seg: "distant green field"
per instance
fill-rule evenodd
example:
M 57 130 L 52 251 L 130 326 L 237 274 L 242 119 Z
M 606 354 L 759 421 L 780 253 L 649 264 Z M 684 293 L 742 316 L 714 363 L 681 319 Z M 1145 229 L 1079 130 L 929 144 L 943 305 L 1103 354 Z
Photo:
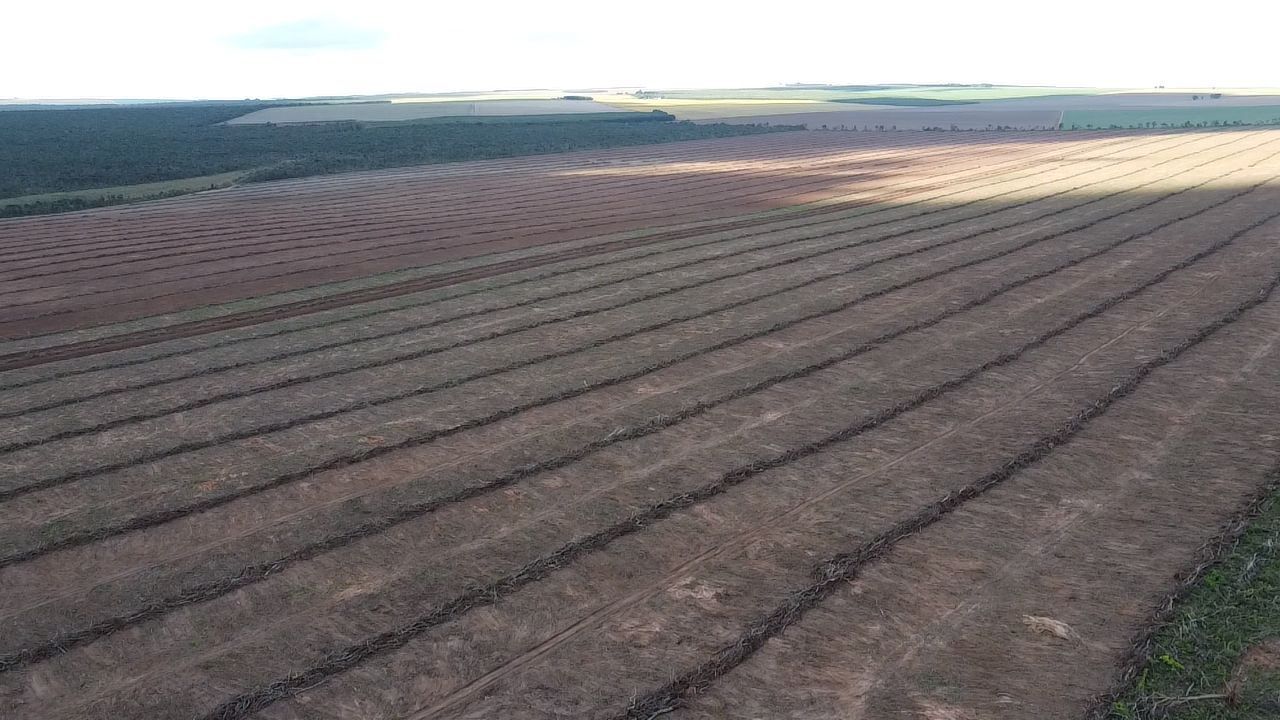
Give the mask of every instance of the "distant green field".
M 585 122 L 589 121 L 618 122 L 669 121 L 675 119 L 671 114 L 658 110 L 648 112 L 636 111 L 561 114 L 469 116 L 440 116 L 398 121 L 378 122 L 359 122 L 362 126 L 379 126 L 413 124 L 497 124 Z
M 1199 108 L 1136 109 L 1065 111 L 1061 124 L 1064 129 L 1160 127 L 1185 127 L 1235 125 L 1267 125 L 1280 124 L 1280 105 L 1254 106 Z
M 639 93 L 639 97 L 650 98 L 700 100 L 791 100 L 830 101 L 841 98 L 855 98 L 866 91 L 804 88 L 789 89 L 759 88 L 757 89 L 709 89 L 687 90 L 658 90 Z M 885 95 L 895 92 L 889 88 L 875 90 L 876 95 Z
M 902 97 L 875 96 L 871 97 L 841 98 L 831 101 L 836 103 L 853 104 L 885 105 L 890 106 L 915 107 L 948 106 L 955 105 L 971 105 L 978 104 L 978 101 L 966 100 L 949 100 L 921 97 Z
M 918 97 L 940 99 L 978 101 L 1006 100 L 1028 98 L 1040 98 L 1056 96 L 1065 96 L 1098 95 L 1110 91 L 1097 88 L 1080 88 L 1037 86 L 932 86 L 897 90 L 890 94 L 900 97 Z
M 841 91 L 860 92 L 890 90 L 901 87 L 908 87 L 900 85 L 886 85 L 882 84 L 868 85 L 838 85 L 816 84 L 792 84 L 794 85 L 776 86 L 762 89 L 785 91 L 813 89 L 832 91 Z
M 1074 88 L 1023 86 L 950 86 L 885 85 L 881 86 L 847 86 L 780 88 L 684 90 L 661 90 L 644 92 L 641 97 L 654 98 L 699 99 L 810 100 L 844 102 L 877 100 L 879 104 L 907 104 L 886 102 L 891 99 L 937 100 L 943 103 L 1045 97 L 1055 95 L 1091 95 L 1103 92 L 1095 88 Z

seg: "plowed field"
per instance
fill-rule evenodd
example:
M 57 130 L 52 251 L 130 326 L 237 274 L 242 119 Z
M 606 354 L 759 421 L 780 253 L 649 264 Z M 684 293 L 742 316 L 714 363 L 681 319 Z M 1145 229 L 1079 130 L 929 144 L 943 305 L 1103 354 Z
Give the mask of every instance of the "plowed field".
M 1280 468 L 1280 130 L 1190 133 L 792 133 L 325 177 L 220 191 L 155 203 L 0 223 L 0 717 L 20 719 L 125 718 L 1020 718 L 1079 717 L 1120 679 L 1130 644 L 1199 553 Z M 1045 633 L 1042 617 L 1070 631 Z

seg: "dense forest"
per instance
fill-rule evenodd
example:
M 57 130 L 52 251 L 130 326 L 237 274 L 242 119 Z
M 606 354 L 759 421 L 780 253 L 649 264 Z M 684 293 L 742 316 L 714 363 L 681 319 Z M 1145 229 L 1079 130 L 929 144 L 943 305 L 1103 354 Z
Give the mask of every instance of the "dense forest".
M 151 183 L 240 171 L 251 181 L 418 164 L 538 154 L 756 133 L 780 129 L 733 125 L 699 125 L 676 121 L 666 113 L 628 114 L 624 119 L 558 119 L 546 117 L 506 122 L 483 122 L 364 124 L 352 122 L 297 125 L 221 125 L 224 121 L 262 107 L 240 103 L 229 105 L 173 105 L 0 111 L 0 216 L 67 210 L 126 201 L 123 195 L 52 199 L 22 204 L 4 203 L 3 198 Z

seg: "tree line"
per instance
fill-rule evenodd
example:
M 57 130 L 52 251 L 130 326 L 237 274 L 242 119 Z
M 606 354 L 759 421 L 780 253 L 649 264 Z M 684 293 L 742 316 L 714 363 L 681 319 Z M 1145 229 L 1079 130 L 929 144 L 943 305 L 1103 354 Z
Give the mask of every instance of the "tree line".
M 784 129 L 736 125 L 683 123 L 662 112 L 616 120 L 540 118 L 514 122 L 365 124 L 348 122 L 295 125 L 225 125 L 220 123 L 264 106 L 234 104 L 0 111 L 0 198 L 143 184 L 240 171 L 249 172 L 252 181 L 356 170 L 526 155 L 749 134 Z M 69 199 L 61 202 L 49 201 L 35 211 L 74 209 L 96 201 Z M 98 204 L 112 204 L 113 198 L 104 196 Z

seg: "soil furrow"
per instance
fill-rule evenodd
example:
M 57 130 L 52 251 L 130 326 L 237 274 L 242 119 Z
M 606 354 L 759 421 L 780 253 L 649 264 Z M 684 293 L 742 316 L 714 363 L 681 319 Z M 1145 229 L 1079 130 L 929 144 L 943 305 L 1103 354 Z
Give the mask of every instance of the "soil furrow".
M 846 441 L 953 390 L 992 369 L 1010 363 L 1078 325 L 1100 315 L 1183 268 L 1175 267 L 1137 288 L 1105 300 L 1084 313 L 1012 351 L 952 379 L 926 389 L 904 401 L 822 439 L 757 460 L 727 472 L 714 483 L 649 506 L 623 522 L 574 541 L 506 577 L 464 593 L 407 624 L 332 653 L 325 662 L 233 698 L 201 717 L 207 720 L 231 720 L 244 717 L 351 668 L 371 657 L 400 647 L 432 627 L 448 622 L 472 609 L 496 603 L 505 596 L 546 577 L 580 557 L 717 495 L 766 471 L 822 451 L 825 447 Z M 668 710 L 687 692 L 705 687 L 748 657 L 771 636 L 778 633 L 856 572 L 859 567 L 882 554 L 894 543 L 928 525 L 1025 467 L 1048 455 L 1115 402 L 1133 391 L 1149 374 L 1269 299 L 1280 279 L 1277 275 L 1266 288 L 1155 358 L 1138 366 L 1128 377 L 1053 434 L 1045 437 L 995 472 L 934 503 L 852 553 L 832 558 L 821 567 L 823 580 L 794 594 L 784 605 L 745 633 L 742 640 L 703 666 L 683 674 L 668 685 L 635 700 L 625 717 L 648 717 Z
M 296 481 L 322 471 L 342 467 L 399 449 L 418 445 L 504 419 L 533 408 L 560 401 L 643 376 L 661 367 L 665 367 L 711 352 L 728 347 L 819 317 L 843 310 L 865 301 L 954 271 L 962 266 L 966 267 L 1007 255 L 1044 239 L 1034 238 L 1019 245 L 988 256 L 931 272 L 923 276 L 863 294 L 834 308 L 821 310 L 717 343 L 709 348 L 687 352 L 665 361 L 632 372 L 571 388 L 481 417 L 465 421 L 421 435 L 410 437 L 401 442 L 363 449 L 357 454 L 340 456 L 291 472 L 280 475 L 266 483 L 245 486 L 238 490 L 202 499 L 177 508 L 171 508 L 142 515 L 108 526 L 74 532 L 0 558 L 0 567 L 24 561 L 57 550 L 82 545 L 105 538 L 165 523 L 194 512 L 198 512 Z
M 496 221 L 484 222 L 485 231 L 435 236 L 429 239 L 433 244 L 452 239 L 496 234 L 514 229 L 547 231 L 574 230 L 591 226 L 580 222 L 587 214 L 579 214 L 576 222 L 565 221 L 562 213 L 547 213 L 547 196 L 560 203 L 586 196 L 592 201 L 591 212 L 616 212 L 603 210 L 628 199 L 632 206 L 638 188 L 626 186 L 613 193 L 611 188 L 591 186 L 572 194 L 543 189 L 537 195 L 543 196 L 540 201 L 527 204 L 495 203 L 491 205 L 475 204 L 469 214 L 454 218 L 447 213 L 433 212 L 428 217 L 434 223 L 442 219 L 450 220 L 448 224 L 416 226 L 412 233 L 463 228 L 473 229 L 478 222 L 486 220 L 486 208 L 498 207 L 511 214 L 538 208 L 550 217 L 561 216 L 557 222 L 533 223 L 537 215 L 525 212 L 505 224 Z M 75 251 L 49 253 L 20 260 L 42 261 L 30 268 L 42 267 L 40 272 L 0 278 L 1 284 L 176 257 L 220 252 L 243 247 L 254 248 L 253 252 L 222 258 L 206 258 L 158 267 L 73 278 L 80 283 L 202 264 L 212 259 L 235 259 L 279 252 L 298 247 L 264 250 L 264 246 L 281 243 L 297 242 L 298 238 L 265 239 L 259 236 L 244 243 L 220 242 L 210 248 L 194 249 L 191 243 L 175 243 L 170 246 L 179 249 L 132 258 L 94 263 L 86 268 L 44 270 L 50 265 L 110 258 L 138 253 L 133 249 L 79 256 L 66 260 L 49 260 Z M 794 163 L 772 168 L 766 178 L 803 168 L 808 175 L 819 169 L 836 171 L 846 168 L 862 169 L 861 173 L 841 174 L 841 181 L 849 182 L 890 169 L 910 167 L 915 163 L 951 155 L 948 151 L 915 154 L 887 151 L 883 154 Z M 691 192 L 728 187 L 734 200 L 746 200 L 773 191 L 768 180 L 743 180 L 733 177 L 715 182 L 702 175 L 678 181 L 661 178 L 650 181 L 664 191 L 654 199 L 687 196 Z M 804 182 L 789 180 L 776 186 L 797 195 L 806 189 L 832 187 L 830 177 Z M 351 235 L 320 235 L 310 234 L 308 248 L 350 243 Z M 650 213 L 627 213 L 628 220 L 663 219 L 669 216 Z M 30 285 L 29 287 L 0 291 L 0 295 L 44 288 Z M 883 167 L 874 163 L 884 155 L 895 161 Z M 451 247 L 485 243 L 491 240 L 469 240 Z M 738 172 L 729 169 L 716 169 L 716 177 Z M 751 191 L 754 185 L 767 185 L 765 190 Z M 403 233 L 392 233 L 379 238 L 391 238 Z M 702 195 L 698 206 L 709 203 Z M 290 225 L 290 235 L 296 234 Z
M 941 498 L 854 550 L 830 558 L 818 566 L 816 572 L 821 579 L 809 586 L 792 591 L 787 599 L 766 616 L 752 623 L 736 642 L 721 649 L 712 659 L 680 675 L 666 685 L 636 698 L 619 718 L 649 718 L 674 710 L 685 695 L 703 690 L 746 660 L 769 640 L 800 620 L 806 612 L 819 604 L 830 594 L 854 578 L 867 565 L 881 558 L 901 541 L 940 521 L 965 504 L 1047 457 L 1057 448 L 1065 444 L 1113 405 L 1134 392 L 1147 377 L 1269 299 L 1280 282 L 1278 275 L 1253 297 L 1202 327 L 1198 332 L 1136 367 L 1108 393 L 1074 415 L 1053 433 L 1045 436 L 996 470 Z M 207 717 L 230 718 L 245 714 L 211 714 Z
M 1048 269 L 1008 282 L 980 296 L 926 319 L 917 321 L 881 335 L 839 355 L 761 380 L 710 400 L 700 402 L 642 424 L 616 428 L 607 435 L 580 446 L 571 452 L 518 468 L 481 485 L 473 485 L 453 494 L 404 507 L 394 514 L 365 523 L 351 530 L 307 545 L 279 559 L 244 568 L 233 576 L 189 588 L 144 607 L 59 637 L 42 646 L 0 657 L 0 671 L 35 662 L 183 606 L 207 601 L 262 580 L 284 569 L 452 504 L 466 501 L 511 485 L 534 475 L 567 466 L 609 446 L 651 435 L 720 406 L 789 380 L 801 378 L 861 355 L 907 334 L 932 326 L 981 306 L 1013 290 L 1093 259 L 1149 233 L 1127 236 Z M 1179 267 L 1184 268 L 1213 255 L 1253 229 L 1275 217 L 1280 217 L 1277 213 L 1252 226 L 1236 232 L 1184 260 Z
M 283 230 L 293 232 L 313 226 L 322 228 L 336 220 L 351 220 L 350 209 L 357 208 L 381 214 L 385 210 L 403 210 L 404 201 L 418 197 L 417 192 L 430 191 L 432 180 L 428 178 L 423 183 L 411 184 L 387 193 L 388 183 L 379 183 L 374 191 L 377 202 L 368 203 L 368 196 L 349 193 L 338 195 L 336 204 L 332 200 L 290 204 L 291 209 L 296 208 L 305 222 L 282 221 L 262 210 L 244 214 L 247 222 L 264 215 L 275 223 L 254 227 L 259 231 Z M 515 189 L 513 196 L 485 192 L 484 197 L 494 201 L 481 207 L 504 207 L 513 200 L 552 198 L 565 191 L 565 183 L 548 182 L 532 192 L 520 185 L 510 185 L 500 181 L 496 183 L 490 181 L 485 189 L 501 188 L 505 193 Z M 699 163 L 727 161 L 733 163 L 732 169 L 760 169 L 759 161 L 734 162 L 732 149 L 722 153 L 708 154 L 705 150 L 701 153 L 687 156 L 676 154 L 662 155 L 646 162 L 690 162 Z M 830 158 L 832 148 L 816 145 L 802 150 L 793 143 L 758 144 L 752 146 L 761 153 L 785 152 L 788 159 Z M 184 222 L 151 229 L 152 233 L 121 238 L 127 241 L 140 238 L 159 237 L 165 242 L 163 232 L 193 230 L 192 239 L 215 238 L 225 241 L 227 235 L 236 235 L 244 231 L 233 230 L 216 233 L 201 233 L 202 227 L 193 227 L 191 223 Z M 441 203 L 471 199 L 475 191 L 462 187 L 453 189 L 447 194 L 435 193 L 431 196 Z M 437 205 L 426 208 L 430 218 L 465 218 L 469 211 L 451 212 Z M 72 247 L 78 248 L 119 247 L 103 244 L 102 238 L 91 241 L 57 245 L 61 248 Z M 858 151 L 864 148 L 878 150 L 880 144 L 869 142 L 860 144 L 842 144 L 833 149 L 840 151 Z M 272 189 L 271 198 L 275 200 L 299 195 Z M 45 246 L 28 250 L 13 250 L 0 254 L 4 257 L 49 248 Z M 539 168 L 529 175 L 545 177 L 557 167 Z M 354 223 L 354 227 L 377 227 L 379 219 Z M 157 213 L 161 218 L 171 220 L 172 212 Z M 237 192 L 243 196 L 249 188 L 241 187 Z M 353 185 L 349 178 L 341 186 Z M 571 160 L 569 165 L 558 166 L 574 169 Z M 151 246 L 144 243 L 139 247 Z
M 584 196 L 594 201 L 614 197 L 611 187 L 597 187 L 575 188 L 581 192 L 567 193 L 562 185 L 583 182 L 570 178 L 553 178 L 531 193 L 522 186 L 503 183 L 482 193 L 484 200 L 476 202 L 476 192 L 457 192 L 450 200 L 467 201 L 465 210 L 452 212 L 433 207 L 404 211 L 405 201 L 416 197 L 412 194 L 378 192 L 376 203 L 363 203 L 347 198 L 340 199 L 337 209 L 332 202 L 313 206 L 291 206 L 290 210 L 297 213 L 303 222 L 282 222 L 275 218 L 275 225 L 253 227 L 256 232 L 282 230 L 295 235 L 313 226 L 325 230 L 335 218 L 343 220 L 343 227 L 371 231 L 394 226 L 386 222 L 388 210 L 392 219 L 421 217 L 434 221 L 440 219 L 477 221 L 485 218 L 480 213 L 487 209 L 520 210 L 530 208 L 546 209 L 548 199 L 561 200 Z M 831 147 L 819 145 L 806 153 L 788 153 L 782 162 L 775 160 L 764 164 L 749 162 L 713 168 L 719 174 L 756 170 L 776 171 L 801 168 L 837 166 L 843 163 L 871 161 L 919 152 L 919 148 L 907 143 L 885 143 L 868 142 L 858 145 L 838 145 L 834 154 Z M 214 238 L 225 244 L 230 234 L 234 240 L 237 230 L 214 235 L 204 235 L 187 223 L 175 228 L 192 232 L 191 239 Z M 941 150 L 920 153 L 920 157 L 963 154 L 967 148 L 962 144 L 943 146 Z M 354 222 L 344 209 L 349 205 L 376 214 L 377 218 Z M 665 190 L 670 186 L 669 172 L 645 182 Z M 525 205 L 501 194 L 512 187 L 520 188 L 514 198 L 522 201 L 532 199 L 540 202 Z M 612 180 L 634 190 L 634 182 L 623 177 Z M 137 245 L 112 247 L 156 247 L 157 243 L 145 243 Z M 103 247 L 95 242 L 83 244 L 91 248 Z M 46 254 L 29 258 L 52 257 L 56 254 Z M 546 181 L 546 170 L 537 174 Z M 1040 157 L 1045 153 L 1037 153 L 1027 158 Z M 707 163 L 704 159 L 698 158 L 694 163 Z M 244 221 L 252 221 L 253 215 L 249 214 Z M 699 177 L 694 179 L 706 183 L 706 178 Z M 670 162 L 664 155 L 658 160 Z
M 133 466 L 230 442 L 323 420 L 351 411 L 368 408 L 453 387 L 550 360 L 570 356 L 589 349 L 727 310 L 817 283 L 830 278 L 871 267 L 882 262 L 877 259 L 848 270 L 843 269 L 809 277 L 778 290 L 687 314 L 668 318 L 592 342 L 584 347 L 565 348 L 523 359 L 492 369 L 476 372 L 457 378 L 413 388 L 380 398 L 372 399 L 365 398 L 341 407 L 322 411 L 284 421 L 280 421 L 203 440 L 189 442 L 102 467 L 77 471 L 11 487 L 0 490 L 0 501 L 8 500 L 22 495 Z M 944 268 L 918 281 L 931 279 L 963 267 L 1001 257 L 1026 247 L 1090 227 L 1099 223 L 1186 193 L 1209 182 L 1181 189 L 1147 200 L 1133 208 L 1126 208 L 1113 214 L 1043 236 L 1037 236 L 1015 247 L 982 259 Z M 540 400 L 506 412 L 500 412 L 475 425 L 467 424 L 458 427 L 466 429 L 488 423 L 547 403 Z M 758 336 L 754 332 L 717 345 L 712 349 L 720 349 Z M 581 394 L 587 388 L 599 387 L 598 382 L 570 391 L 575 394 L 562 397 L 558 393 L 552 402 Z M 891 259 L 915 255 L 933 248 L 927 246 L 920 249 L 904 251 Z M 388 445 L 371 452 L 380 453 L 401 447 Z M 861 302 L 880 294 L 869 294 L 852 302 Z M 0 557 L 0 568 L 8 563 Z M 895 286 L 881 293 L 902 288 Z M 326 465 L 325 470 L 340 465 Z M 812 319 L 806 316 L 796 322 Z M 688 357 L 704 354 L 699 351 Z M 379 368 L 388 363 L 372 365 Z M 431 435 L 432 441 L 441 435 Z M 986 233 L 977 232 L 974 237 Z M 689 358 L 682 356 L 680 362 Z
M 588 256 L 603 252 L 641 246 L 652 243 L 695 236 L 705 230 L 693 229 L 635 238 L 578 249 L 549 253 L 534 260 L 523 260 L 497 263 L 465 272 L 335 295 L 322 299 L 277 306 L 272 309 L 167 327 L 161 338 L 184 337 L 231 327 L 241 327 L 271 319 L 296 316 L 317 310 L 344 306 L 373 299 L 398 296 L 406 293 L 450 285 L 467 280 L 479 279 L 552 262 Z M 56 350 L 45 350 L 41 356 L 19 353 L 0 356 L 0 370 L 11 369 L 89 354 L 89 348 L 99 347 L 95 352 L 107 352 L 93 343 L 75 343 Z M 145 341 L 156 342 L 154 331 L 113 338 L 107 349 L 120 349 L 137 346 Z M 793 213 L 791 218 L 842 212 L 845 208 L 838 207 L 813 208 Z M 755 218 L 729 222 L 715 228 L 720 231 L 752 227 L 760 221 Z M 130 300 L 125 303 L 151 302 L 184 293 L 171 292 Z M 75 310 L 49 312 L 23 319 L 36 320 L 80 312 Z M 892 201 L 905 192 L 891 193 L 875 198 L 876 202 Z M 866 201 L 855 201 L 849 205 L 856 207 L 866 205 Z M 1037 163 L 1029 162 L 1023 168 L 1034 168 Z M 271 277 L 282 277 L 293 273 L 283 273 Z M 100 309 L 112 306 L 95 305 Z M 238 281 L 223 286 L 238 285 Z
M 278 390 L 361 370 L 387 366 L 557 323 L 585 317 L 706 285 L 841 252 L 853 247 L 863 247 L 984 217 L 1078 191 L 1089 185 L 1079 185 L 1022 202 L 955 221 L 899 231 L 834 247 L 801 254 L 738 271 L 667 288 L 610 304 L 542 318 L 532 322 L 445 344 L 318 373 L 292 375 L 287 379 L 263 385 L 248 387 L 191 400 L 176 406 L 132 415 L 84 427 L 0 445 L 0 453 L 6 453 L 46 443 L 85 435 L 268 391 Z M 206 367 L 183 376 L 131 386 L 129 390 L 161 386 L 173 382 L 271 361 L 299 356 L 320 350 L 344 347 L 355 342 L 397 336 L 440 324 L 439 320 L 415 326 L 369 335 L 356 340 L 341 340 L 277 354 L 266 358 L 223 366 Z M 1077 204 L 1027 217 L 1019 217 L 1015 222 L 996 226 L 983 232 L 996 232 L 1099 203 L 1118 195 L 1136 191 L 1166 180 L 1162 178 L 1089 199 Z M 81 398 L 70 399 L 34 408 L 0 414 L 1 419 L 28 413 L 54 409 L 85 400 L 116 395 L 123 390 L 112 390 Z M 964 241 L 977 235 L 971 234 L 876 260 L 876 264 Z M 632 281 L 634 278 L 596 285 L 601 288 Z M 1147 169 L 1141 168 L 1108 180 L 1123 178 Z M 692 261 L 675 267 L 689 267 L 705 261 Z M 1224 158 L 1219 158 L 1187 169 L 1195 169 Z M 561 296 L 575 293 L 566 290 Z
M 758 228 L 759 220 L 749 224 L 753 227 L 752 232 L 726 238 L 718 237 L 683 245 L 676 248 L 661 248 L 620 259 L 607 258 L 603 261 L 550 272 L 497 285 L 492 285 L 452 295 L 447 300 L 489 293 L 495 290 L 538 282 L 560 276 L 595 268 L 631 263 L 635 260 L 701 247 L 739 241 L 755 237 L 767 237 L 773 233 L 800 227 L 806 227 L 833 222 L 842 222 L 911 206 L 907 203 L 889 206 L 833 220 L 824 220 L 817 223 L 807 223 L 796 226 L 784 221 L 777 223 L 767 223 L 768 227 Z M 178 356 L 187 351 L 160 354 L 144 359 L 96 365 L 86 369 L 57 373 L 41 378 L 2 385 L 0 389 L 19 388 L 42 382 L 65 378 L 86 372 L 128 366 L 152 360 Z M 309 326 L 311 328 L 348 322 L 381 314 L 389 311 L 381 309 L 347 314 L 330 322 Z M 901 222 L 933 214 L 940 210 L 931 209 L 901 218 L 894 218 L 884 221 L 859 226 L 846 231 L 860 230 L 892 223 Z M 234 340 L 220 345 L 222 346 L 283 335 L 293 331 L 291 328 L 276 332 L 270 332 L 241 340 Z M 397 309 L 421 307 L 439 302 L 441 300 L 431 299 L 418 303 L 412 303 L 398 306 Z M 699 228 L 700 234 L 711 234 L 725 231 L 717 227 Z M 979 186 L 974 189 L 979 189 L 1005 183 L 1009 179 L 1003 179 Z M 819 239 L 828 235 L 823 234 L 801 239 Z M 162 329 L 157 331 L 148 331 L 153 334 L 164 334 L 168 329 Z M 1127 146 L 1116 152 L 1128 152 L 1131 148 Z M 952 205 L 944 210 L 952 210 L 962 206 Z M 974 202 L 981 202 L 993 198 L 986 198 Z M 153 342 L 164 342 L 163 337 Z M 427 282 L 434 282 L 434 279 L 428 278 Z M 56 362 L 58 358 L 47 361 Z M 1105 157 L 1116 153 L 1108 153 Z M 689 237 L 697 237 L 696 233 Z M 795 241 L 791 238 L 787 242 Z

